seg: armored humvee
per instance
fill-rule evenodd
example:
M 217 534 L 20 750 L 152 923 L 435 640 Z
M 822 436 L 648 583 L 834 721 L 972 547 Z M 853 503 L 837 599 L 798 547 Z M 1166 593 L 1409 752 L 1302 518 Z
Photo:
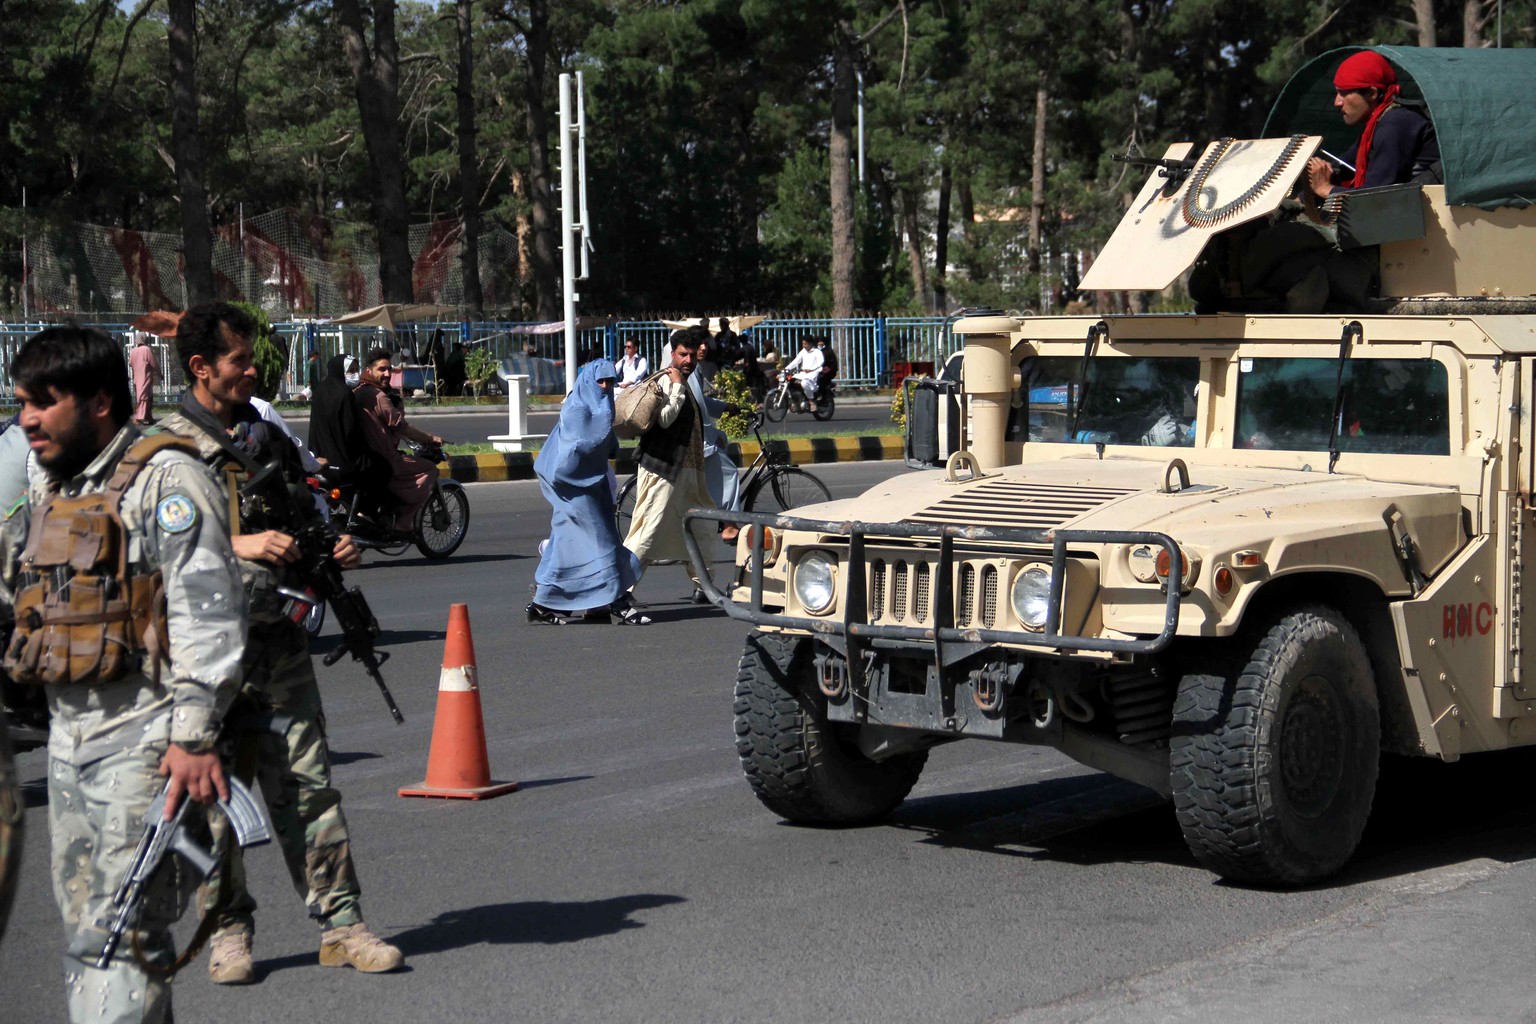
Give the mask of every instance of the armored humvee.
M 1285 294 L 1252 294 L 1216 267 L 1215 313 L 1021 318 L 994 311 L 962 318 L 964 443 L 941 470 L 899 476 L 859 496 L 777 516 L 693 512 L 695 518 L 743 520 L 737 586 L 706 591 L 729 614 L 754 626 L 741 658 L 734 708 L 738 750 L 748 782 L 767 808 L 795 822 L 852 823 L 880 818 L 907 797 L 933 745 L 968 738 L 1043 745 L 1168 796 L 1193 854 L 1223 877 L 1265 884 L 1304 884 L 1335 873 L 1354 852 L 1371 809 L 1381 751 L 1452 759 L 1536 742 L 1536 670 L 1525 672 L 1523 648 L 1536 623 L 1522 569 L 1535 562 L 1536 419 L 1536 208 L 1536 167 L 1528 141 L 1489 129 L 1514 93 L 1536 97 L 1536 51 L 1381 50 L 1427 103 L 1440 131 L 1444 184 L 1410 184 L 1351 196 L 1335 211 L 1338 252 L 1369 264 L 1378 283 L 1355 308 L 1287 314 Z M 1238 236 L 1276 222 L 1307 160 L 1336 126 L 1281 137 L 1170 148 L 1083 281 L 1084 289 L 1158 290 L 1217 249 L 1232 268 L 1245 258 Z M 1280 97 L 1271 131 L 1288 132 L 1307 115 L 1329 119 L 1335 51 L 1299 72 Z M 1484 102 L 1458 77 L 1467 60 L 1489 62 L 1465 74 L 1499 89 Z

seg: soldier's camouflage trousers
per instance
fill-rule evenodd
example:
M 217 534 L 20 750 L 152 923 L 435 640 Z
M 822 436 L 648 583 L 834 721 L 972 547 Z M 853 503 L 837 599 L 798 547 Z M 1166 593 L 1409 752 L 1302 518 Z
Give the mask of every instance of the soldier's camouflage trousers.
M 136 959 L 134 934 L 127 932 L 107 970 L 94 965 L 104 945 L 112 914 L 111 899 L 131 861 L 143 831 L 145 811 L 164 783 L 157 770 L 165 749 L 163 745 L 132 747 L 87 765 L 77 766 L 51 759 L 49 774 L 49 817 L 52 845 L 52 873 L 56 898 L 64 919 L 67 948 L 64 964 L 67 1003 L 71 1021 L 107 1024 L 138 1024 L 170 1020 L 170 988 L 168 982 L 143 970 Z M 145 960 L 153 964 L 169 964 L 175 957 L 170 927 L 186 906 L 197 881 L 186 872 L 162 871 L 159 884 L 145 898 L 137 943 Z
M 236 742 L 235 769 L 247 773 L 254 753 L 254 781 L 259 782 L 279 846 L 296 889 L 305 900 L 310 916 L 327 930 L 361 922 L 360 893 L 351 858 L 348 832 L 337 789 L 333 789 L 321 699 L 306 636 L 301 626 L 284 619 L 279 622 L 252 624 L 246 659 L 246 683 L 232 716 L 237 727 L 240 708 L 255 705 L 264 726 L 246 729 Z M 237 849 L 230 875 L 229 900 L 214 933 L 251 926 L 256 903 L 246 888 L 245 870 Z

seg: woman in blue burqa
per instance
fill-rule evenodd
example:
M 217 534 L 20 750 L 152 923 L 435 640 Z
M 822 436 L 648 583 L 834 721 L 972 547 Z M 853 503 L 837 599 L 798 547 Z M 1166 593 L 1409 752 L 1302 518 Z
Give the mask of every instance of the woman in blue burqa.
M 559 419 L 537 457 L 534 468 L 543 494 L 552 507 L 551 533 L 535 576 L 535 597 L 526 609 L 528 621 L 559 625 L 589 612 L 588 618 L 612 618 L 623 623 L 642 625 L 651 621 L 632 606 L 628 593 L 639 577 L 638 559 L 621 544 L 615 519 L 614 498 L 608 475 L 609 460 L 619 452 L 614 429 L 614 363 L 600 358 L 581 368 L 575 387 L 562 405 Z

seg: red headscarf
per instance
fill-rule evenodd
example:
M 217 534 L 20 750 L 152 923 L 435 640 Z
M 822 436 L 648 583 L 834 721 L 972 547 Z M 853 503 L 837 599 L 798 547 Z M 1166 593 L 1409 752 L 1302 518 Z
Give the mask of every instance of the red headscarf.
M 1376 124 L 1401 91 L 1395 71 L 1386 59 L 1374 51 L 1365 50 L 1354 53 L 1344 60 L 1334 74 L 1335 90 L 1344 91 L 1373 88 L 1380 91 L 1378 102 L 1366 121 L 1357 150 L 1355 175 L 1349 185 L 1358 188 L 1364 183 L 1368 156 Z

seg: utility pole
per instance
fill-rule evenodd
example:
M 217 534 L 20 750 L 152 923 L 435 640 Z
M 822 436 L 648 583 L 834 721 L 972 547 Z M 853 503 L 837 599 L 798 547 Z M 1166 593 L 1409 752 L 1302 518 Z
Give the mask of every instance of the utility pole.
M 559 119 L 561 194 L 561 237 L 565 341 L 565 368 L 566 390 L 568 394 L 574 390 L 577 373 L 577 327 L 576 304 L 579 299 L 575 283 L 589 276 L 589 248 L 585 176 L 585 131 L 582 74 L 575 74 L 575 103 L 573 117 L 572 74 L 559 75 Z M 580 250 L 580 271 L 578 275 L 576 258 Z

